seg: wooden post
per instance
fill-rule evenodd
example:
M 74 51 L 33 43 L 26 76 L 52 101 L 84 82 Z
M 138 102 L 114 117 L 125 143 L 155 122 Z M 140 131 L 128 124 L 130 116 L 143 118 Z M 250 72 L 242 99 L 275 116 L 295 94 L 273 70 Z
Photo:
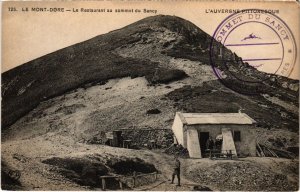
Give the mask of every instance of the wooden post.
M 157 173 L 156 171 L 154 177 L 155 175 L 155 182 L 157 179 Z
M 136 183 L 136 172 L 134 170 L 133 175 L 133 187 L 135 187 Z
M 259 143 L 257 141 L 257 146 L 258 146 L 261 152 L 261 156 L 264 157 L 265 157 L 265 154 L 263 152 L 262 148 L 261 148 Z
M 119 185 L 121 190 L 123 190 L 123 186 L 121 180 L 119 180 Z
M 105 178 L 102 178 L 102 190 L 105 190 L 106 188 Z

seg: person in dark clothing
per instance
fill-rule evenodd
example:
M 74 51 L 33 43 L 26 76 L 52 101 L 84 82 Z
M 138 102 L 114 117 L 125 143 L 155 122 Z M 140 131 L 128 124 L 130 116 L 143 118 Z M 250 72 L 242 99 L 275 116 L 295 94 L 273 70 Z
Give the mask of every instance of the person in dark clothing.
M 211 136 L 210 136 L 206 143 L 206 147 L 209 151 L 209 156 L 211 159 L 212 152 L 215 146 L 215 143 Z
M 219 153 L 220 152 L 221 152 L 222 145 L 223 139 L 222 135 L 219 135 L 216 137 L 215 146 Z
M 180 161 L 179 161 L 177 156 L 175 156 L 174 160 L 175 160 L 173 169 L 172 180 L 171 184 L 175 183 L 174 182 L 175 176 L 177 176 L 178 182 L 177 186 L 180 186 Z

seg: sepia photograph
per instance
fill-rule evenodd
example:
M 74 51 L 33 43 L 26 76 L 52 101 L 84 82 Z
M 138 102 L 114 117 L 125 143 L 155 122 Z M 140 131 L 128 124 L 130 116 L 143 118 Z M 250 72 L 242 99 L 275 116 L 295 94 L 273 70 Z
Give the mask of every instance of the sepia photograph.
M 1 80 L 1 189 L 7 191 L 205 191 L 299 191 L 299 77 L 300 14 L 299 3 L 295 1 L 244 2 L 177 0 L 104 0 L 96 1 L 2 1 Z

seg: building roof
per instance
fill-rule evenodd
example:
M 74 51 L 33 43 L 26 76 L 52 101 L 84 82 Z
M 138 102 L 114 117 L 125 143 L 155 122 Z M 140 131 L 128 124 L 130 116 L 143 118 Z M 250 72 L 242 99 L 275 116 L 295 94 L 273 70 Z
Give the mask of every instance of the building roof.
M 178 115 L 183 123 L 184 124 L 190 125 L 201 124 L 253 124 L 257 122 L 254 120 L 246 114 L 244 113 L 185 113 L 177 112 Z

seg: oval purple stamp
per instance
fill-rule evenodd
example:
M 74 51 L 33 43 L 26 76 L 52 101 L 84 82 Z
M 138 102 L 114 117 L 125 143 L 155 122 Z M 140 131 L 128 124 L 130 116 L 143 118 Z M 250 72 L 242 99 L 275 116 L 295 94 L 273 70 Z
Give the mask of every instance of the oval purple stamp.
M 297 54 L 297 49 L 294 36 L 285 22 L 277 16 L 263 10 L 255 9 L 247 9 L 233 14 L 229 16 L 221 22 L 213 34 L 210 49 L 210 61 L 215 73 L 224 85 L 236 91 L 247 94 L 256 94 L 267 80 L 273 75 L 279 75 L 289 77 L 295 65 Z

